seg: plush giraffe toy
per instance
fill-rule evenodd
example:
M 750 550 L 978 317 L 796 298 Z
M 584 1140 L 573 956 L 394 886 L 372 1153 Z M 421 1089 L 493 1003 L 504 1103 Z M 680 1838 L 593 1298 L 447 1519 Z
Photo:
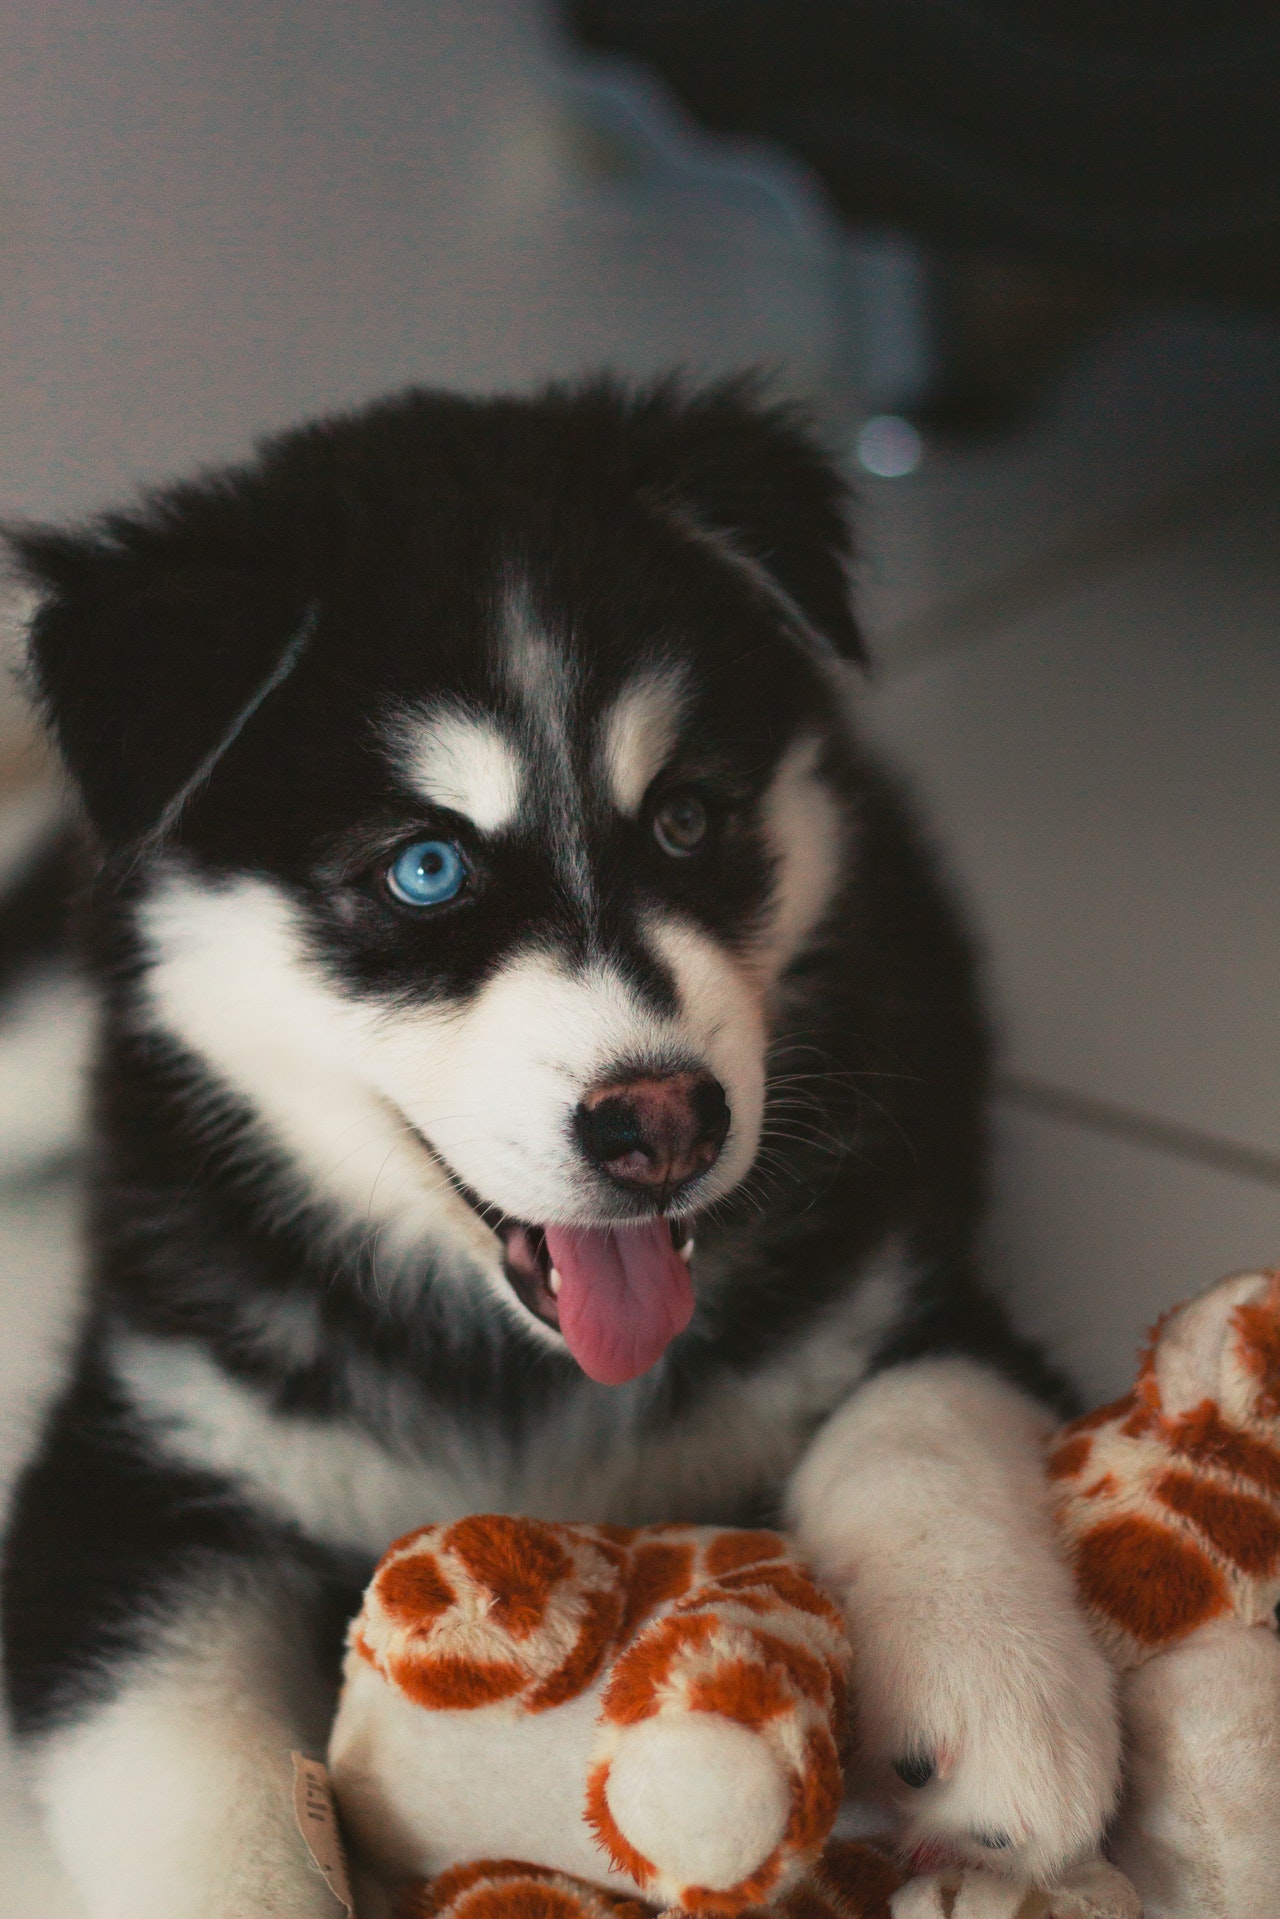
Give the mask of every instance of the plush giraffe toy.
M 1126 1797 L 1108 1850 L 1143 1892 L 1148 1919 L 1275 1919 L 1280 1913 L 1280 1415 L 1280 1272 L 1231 1277 L 1168 1316 L 1155 1330 L 1135 1390 L 1125 1399 L 1068 1425 L 1049 1452 L 1059 1524 L 1096 1631 L 1117 1668 L 1126 1745 Z
M 972 1868 L 907 1877 L 887 1837 L 873 1846 L 829 1839 L 840 1801 L 844 1698 L 854 1660 L 838 1615 L 777 1534 L 669 1525 L 631 1530 L 481 1516 L 411 1534 L 383 1558 L 352 1629 L 329 1763 L 344 1822 L 357 1850 L 384 1882 L 402 1887 L 396 1919 L 647 1919 L 655 1906 L 728 1919 L 748 1909 L 770 1919 L 1134 1919 L 1203 1919 L 1275 1919 L 1280 1912 L 1280 1374 L 1280 1274 L 1228 1279 L 1160 1324 L 1133 1394 L 1054 1434 L 1048 1454 L 1051 1491 L 1064 1544 L 1098 1635 L 1117 1667 L 1126 1735 L 1127 1793 L 1109 1851 L 1135 1883 L 1102 1861 L 1087 1862 L 1059 1888 L 1035 1889 Z
M 790 1885 L 818 1853 L 834 1822 L 843 1789 L 838 1749 L 850 1653 L 838 1611 L 802 1571 L 779 1534 L 674 1525 L 639 1530 L 545 1523 L 489 1514 L 423 1530 L 394 1546 L 380 1564 L 350 1635 L 345 1687 L 330 1746 L 330 1771 L 356 1847 L 388 1876 L 404 1879 L 495 1854 L 601 1880 L 614 1891 L 696 1911 L 735 1913 Z

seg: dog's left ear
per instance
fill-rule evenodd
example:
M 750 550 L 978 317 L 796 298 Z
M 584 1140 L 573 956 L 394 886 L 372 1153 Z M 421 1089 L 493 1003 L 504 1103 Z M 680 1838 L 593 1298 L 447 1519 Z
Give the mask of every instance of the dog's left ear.
M 668 506 L 684 513 L 710 536 L 720 536 L 764 572 L 799 610 L 807 624 L 844 659 L 864 664 L 868 658 L 851 603 L 852 559 L 849 489 L 800 408 L 762 401 L 758 382 L 748 378 L 729 381 L 688 397 L 672 382 L 639 397 L 634 417 L 649 485 Z
M 286 577 L 190 549 L 157 515 L 157 524 L 117 516 L 80 531 L 34 528 L 10 530 L 6 537 L 11 565 L 36 602 L 27 635 L 32 686 L 103 844 L 117 851 L 162 828 L 201 784 L 263 699 L 290 670 L 309 634 L 308 610 Z

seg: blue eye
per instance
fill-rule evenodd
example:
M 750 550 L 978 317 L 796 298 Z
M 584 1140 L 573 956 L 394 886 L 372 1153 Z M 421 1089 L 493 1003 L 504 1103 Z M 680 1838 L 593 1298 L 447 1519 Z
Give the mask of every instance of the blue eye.
M 387 870 L 386 879 L 389 889 L 395 898 L 411 907 L 433 907 L 450 901 L 461 891 L 467 876 L 467 870 L 459 848 L 454 843 L 437 840 L 426 840 L 408 845 Z

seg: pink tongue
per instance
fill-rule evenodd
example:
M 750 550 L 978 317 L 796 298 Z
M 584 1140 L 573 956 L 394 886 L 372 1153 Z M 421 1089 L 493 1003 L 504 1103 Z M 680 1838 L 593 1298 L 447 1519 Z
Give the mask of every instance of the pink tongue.
M 672 1339 L 687 1327 L 695 1305 L 688 1267 L 672 1244 L 668 1221 L 660 1218 L 646 1224 L 594 1229 L 544 1228 L 549 1257 L 562 1278 L 558 1301 L 560 1329 L 581 1370 L 598 1383 L 619 1384 L 639 1375 L 655 1363 Z

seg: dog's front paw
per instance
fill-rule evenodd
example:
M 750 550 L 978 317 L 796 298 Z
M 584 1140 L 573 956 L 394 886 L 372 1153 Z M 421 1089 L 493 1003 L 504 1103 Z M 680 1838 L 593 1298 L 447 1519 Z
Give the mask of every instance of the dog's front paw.
M 904 1844 L 921 1862 L 975 1862 L 1004 1875 L 1050 1884 L 1072 1863 L 1095 1852 L 1114 1805 L 1118 1783 L 1119 1738 L 1111 1675 L 1074 1605 L 1031 1606 L 1021 1618 L 1015 1609 L 984 1617 L 980 1594 L 955 1590 L 902 1601 L 890 1613 L 867 1617 L 854 1601 L 849 1608 L 857 1651 L 855 1712 L 868 1785 L 891 1796 L 901 1818 Z
M 855 1787 L 891 1796 L 923 1868 L 981 1862 L 1003 1876 L 1051 1884 L 1064 1868 L 1095 1851 L 1117 1795 L 1120 1744 L 1111 1673 L 1089 1632 L 1053 1528 L 1043 1470 L 1044 1413 L 1014 1389 L 965 1360 L 918 1361 L 877 1375 L 832 1418 L 806 1454 L 792 1484 L 789 1507 L 800 1550 L 842 1602 L 854 1647 L 855 1721 L 868 1774 Z

